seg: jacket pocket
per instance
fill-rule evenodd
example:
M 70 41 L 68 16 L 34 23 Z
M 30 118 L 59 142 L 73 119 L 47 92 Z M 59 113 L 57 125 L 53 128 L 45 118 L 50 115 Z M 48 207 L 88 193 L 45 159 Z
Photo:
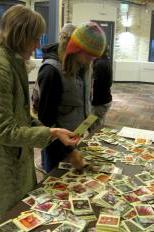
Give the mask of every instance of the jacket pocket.
M 12 157 L 14 159 L 19 159 L 22 153 L 22 148 L 20 147 L 13 147 L 3 146 L 4 151 L 3 155 L 6 155 L 4 156 L 9 158 Z
M 18 149 L 19 151 L 18 152 L 17 159 L 20 159 L 22 152 L 22 148 L 20 146 Z

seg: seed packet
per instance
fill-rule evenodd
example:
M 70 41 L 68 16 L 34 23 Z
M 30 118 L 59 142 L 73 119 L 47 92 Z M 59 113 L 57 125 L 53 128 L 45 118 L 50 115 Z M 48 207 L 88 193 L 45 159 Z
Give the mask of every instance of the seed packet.
M 22 229 L 20 230 L 29 231 L 43 224 L 44 222 L 44 221 L 41 217 L 34 213 L 29 213 L 31 214 L 21 216 L 13 220 L 14 223 L 20 228 Z

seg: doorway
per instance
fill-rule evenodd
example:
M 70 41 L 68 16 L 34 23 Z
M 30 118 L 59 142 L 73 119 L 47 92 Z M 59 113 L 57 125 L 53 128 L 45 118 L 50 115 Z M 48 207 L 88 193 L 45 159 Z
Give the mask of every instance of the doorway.
M 103 21 L 95 20 L 91 20 L 92 22 L 96 22 L 103 30 L 105 33 L 107 41 L 109 56 L 112 63 L 113 63 L 113 56 L 114 40 L 114 31 L 115 23 L 111 21 Z

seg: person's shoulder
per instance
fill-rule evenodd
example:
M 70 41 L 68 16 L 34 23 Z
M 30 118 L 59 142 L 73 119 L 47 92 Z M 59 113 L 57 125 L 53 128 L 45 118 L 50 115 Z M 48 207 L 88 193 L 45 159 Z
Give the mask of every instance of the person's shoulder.
M 105 58 L 97 58 L 94 62 L 94 67 L 95 67 L 105 64 L 107 62 L 103 59 Z
M 94 65 L 100 65 L 103 64 L 101 65 L 106 64 L 110 63 L 110 58 L 106 56 L 104 57 L 100 57 L 95 60 Z
M 50 74 L 51 75 L 55 73 L 56 71 L 55 67 L 50 63 L 52 62 L 49 62 L 47 60 L 43 61 L 43 62 L 39 69 L 39 75 L 43 75 L 41 74 L 46 75 Z
M 61 75 L 59 71 L 56 67 L 51 64 L 47 63 L 46 62 L 43 66 L 42 64 L 42 68 L 41 66 L 38 74 L 38 81 L 39 83 L 43 81 L 44 82 L 51 82 L 55 81 L 53 82 L 61 81 Z

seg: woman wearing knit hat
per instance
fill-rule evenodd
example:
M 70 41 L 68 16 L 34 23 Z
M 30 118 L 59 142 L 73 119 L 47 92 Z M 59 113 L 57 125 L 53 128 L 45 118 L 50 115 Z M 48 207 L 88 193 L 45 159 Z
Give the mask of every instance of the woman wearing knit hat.
M 105 49 L 106 45 L 106 38 L 105 34 L 102 30 L 97 24 L 93 22 L 88 22 L 90 23 L 84 24 L 76 28 L 72 34 L 72 35 L 68 43 L 66 48 L 63 66 L 64 70 L 68 68 L 69 69 L 73 68 L 72 66 L 68 66 L 71 60 L 74 62 L 73 56 L 77 58 L 78 58 L 79 63 L 88 64 L 89 66 L 90 61 L 97 57 L 100 57 L 103 53 Z
M 59 44 L 49 45 L 43 49 L 43 56 L 44 62 L 39 71 L 37 82 L 39 89 L 39 99 L 35 100 L 33 106 L 38 112 L 38 118 L 44 125 L 49 126 L 55 125 L 58 127 L 62 127 L 73 130 L 88 116 L 91 111 L 90 107 L 91 105 L 90 98 L 91 100 L 91 72 L 90 65 L 93 59 L 102 55 L 106 45 L 106 38 L 104 33 L 96 23 L 91 22 L 75 27 L 72 25 L 65 25 L 60 34 L 60 39 Z M 43 167 L 47 173 L 62 160 L 67 156 L 72 164 L 78 169 L 82 168 L 84 165 L 84 161 L 81 157 L 80 152 L 73 148 L 65 146 L 57 140 L 43 150 Z M 35 98 L 33 95 L 33 101 Z

